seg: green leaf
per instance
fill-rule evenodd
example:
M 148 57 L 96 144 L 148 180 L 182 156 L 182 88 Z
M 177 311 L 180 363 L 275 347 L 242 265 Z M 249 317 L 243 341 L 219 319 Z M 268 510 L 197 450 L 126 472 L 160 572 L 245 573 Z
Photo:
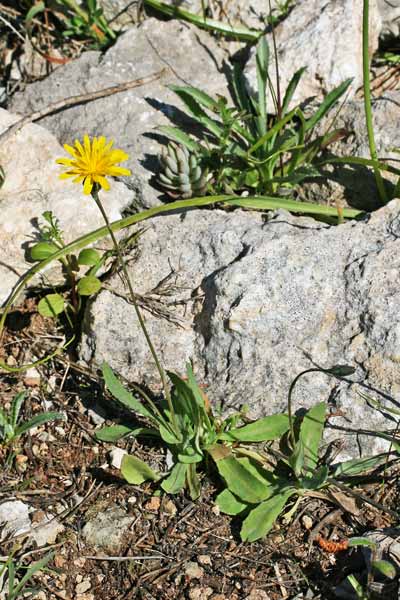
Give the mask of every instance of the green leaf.
M 97 264 L 101 260 L 101 256 L 99 252 L 91 248 L 87 248 L 80 251 L 78 258 L 78 264 L 81 265 L 93 266 Z
M 334 366 L 328 369 L 324 369 L 323 371 L 331 374 L 337 377 L 346 377 L 352 375 L 357 371 L 354 367 L 347 365 L 334 365 Z
M 182 443 L 183 439 L 181 434 L 179 438 L 170 428 L 169 428 L 164 425 L 160 423 L 159 426 L 159 432 L 162 439 L 167 445 L 176 445 Z
M 136 428 L 123 425 L 114 425 L 112 426 L 107 426 L 95 432 L 95 437 L 99 440 L 105 442 L 111 442 L 113 443 L 125 437 L 130 436 L 135 436 L 133 437 L 149 435 L 150 436 L 159 437 L 159 433 L 158 430 L 149 428 L 141 427 L 136 427 Z
M 349 547 L 355 547 L 362 546 L 371 548 L 374 552 L 377 548 L 377 544 L 373 541 L 367 538 L 363 537 L 353 537 L 349 539 Z
M 196 153 L 201 152 L 202 148 L 200 144 L 194 140 L 188 135 L 182 131 L 178 128 L 170 126 L 160 126 L 156 129 L 161 132 L 174 141 L 185 146 L 189 150 Z
M 78 281 L 77 288 L 79 295 L 84 296 L 90 296 L 98 293 L 101 288 L 101 281 L 93 275 L 88 275 L 83 277 Z
M 16 428 L 21 408 L 26 396 L 25 392 L 19 392 L 14 398 L 12 402 L 11 409 L 11 417 L 10 421 L 13 428 Z
M 159 11 L 168 16 L 187 21 L 201 28 L 213 31 L 220 34 L 230 37 L 232 37 L 237 40 L 255 42 L 263 32 L 249 29 L 244 27 L 232 27 L 231 25 L 201 16 L 195 14 L 180 8 L 174 5 L 170 5 L 160 1 L 161 0 L 144 0 L 145 5 Z
M 154 422 L 158 424 L 158 418 L 151 412 L 128 391 L 124 387 L 118 379 L 109 365 L 105 361 L 102 366 L 102 372 L 106 387 L 113 397 L 117 399 L 123 406 L 141 415 L 150 419 L 154 424 Z
M 286 90 L 282 104 L 282 114 L 285 115 L 289 107 L 291 101 L 293 97 L 294 93 L 303 74 L 307 69 L 304 67 L 296 71 L 289 83 Z
M 241 530 L 241 539 L 244 541 L 253 542 L 263 537 L 269 532 L 278 516 L 282 511 L 287 501 L 296 491 L 292 488 L 276 494 L 271 498 L 263 502 L 258 506 L 252 510 L 243 522 Z
M 234 429 L 230 430 L 219 435 L 218 439 L 227 441 L 258 442 L 267 441 L 279 439 L 289 428 L 288 416 L 284 414 L 275 414 L 277 415 L 267 416 L 247 425 Z
M 328 466 L 324 465 L 312 473 L 310 476 L 306 476 L 301 479 L 299 483 L 301 488 L 307 490 L 317 490 L 321 488 L 327 481 L 329 473 Z
M 304 464 L 306 468 L 313 469 L 316 467 L 319 459 L 318 454 L 325 424 L 326 412 L 326 402 L 320 402 L 309 409 L 305 415 L 301 423 L 299 436 L 302 442 L 304 450 Z
M 304 450 L 304 445 L 300 437 L 295 445 L 293 451 L 289 457 L 288 462 L 292 469 L 296 477 L 300 477 L 304 466 L 305 457 Z
M 347 476 L 351 476 L 366 472 L 382 464 L 387 458 L 387 453 L 383 453 L 376 456 L 366 457 L 358 459 L 354 459 L 339 463 L 335 468 L 332 474 L 333 477 Z
M 160 476 L 143 461 L 131 455 L 124 455 L 121 464 L 121 473 L 128 483 L 132 484 L 139 485 L 145 481 L 150 480 L 156 481 L 160 479 Z
M 38 426 L 50 421 L 57 420 L 65 420 L 65 416 L 63 413 L 55 412 L 48 412 L 46 413 L 42 413 L 35 416 L 31 419 L 29 421 L 25 422 L 18 426 L 15 430 L 15 436 L 18 436 L 24 433 L 30 429 Z
M 227 199 L 226 204 L 233 206 L 258 210 L 275 210 L 279 208 L 285 209 L 291 212 L 298 213 L 311 214 L 325 216 L 332 216 L 337 217 L 338 213 L 336 208 L 331 206 L 314 204 L 276 196 L 253 196 L 255 197 L 235 198 Z M 344 218 L 355 218 L 365 213 L 355 209 L 345 209 L 343 211 Z
M 179 97 L 183 103 L 184 103 L 190 114 L 194 119 L 209 131 L 217 138 L 223 137 L 224 132 L 223 126 L 214 119 L 211 119 L 198 103 L 198 95 L 202 93 L 201 91 L 195 88 L 189 87 L 169 86 Z
M 54 244 L 50 242 L 39 242 L 33 246 L 30 250 L 30 255 L 32 260 L 37 261 L 41 261 L 48 258 L 60 249 Z
M 238 498 L 228 489 L 224 489 L 216 498 L 216 504 L 224 514 L 227 514 L 233 516 L 237 515 L 244 511 L 248 506 L 248 504 L 243 502 Z
M 266 93 L 268 78 L 269 56 L 269 49 L 266 36 L 262 36 L 257 43 L 256 60 L 256 69 L 258 93 L 258 107 L 260 119 L 260 128 L 259 130 L 262 135 L 265 133 L 267 120 L 267 114 Z
M 188 446 L 185 450 L 185 452 L 183 453 L 179 453 L 178 456 L 178 460 L 183 463 L 188 464 L 192 464 L 201 462 L 204 458 L 203 454 L 196 451 L 192 446 Z
M 41 316 L 46 317 L 55 317 L 59 314 L 63 312 L 65 308 L 64 299 L 60 294 L 49 294 L 42 298 L 38 304 L 38 311 Z
M 166 492 L 172 494 L 176 494 L 180 492 L 185 486 L 186 474 L 189 468 L 187 464 L 182 464 L 181 462 L 177 462 L 173 467 L 169 475 L 161 484 L 162 489 Z
M 200 495 L 201 489 L 200 480 L 198 476 L 195 464 L 190 464 L 187 472 L 186 479 L 187 484 L 189 491 L 190 496 L 193 501 L 197 500 Z
M 236 495 L 239 499 L 249 503 L 258 503 L 272 496 L 276 490 L 277 482 L 276 478 L 269 472 L 257 466 L 247 458 L 238 459 L 232 456 L 229 456 L 220 460 L 216 461 L 218 471 L 225 481 L 230 491 Z
M 337 102 L 342 95 L 346 92 L 352 81 L 352 78 L 346 80 L 336 88 L 329 93 L 327 95 L 317 110 L 311 118 L 306 121 L 306 126 L 305 128 L 306 132 L 312 130 L 316 125 L 330 110 Z
M 397 572 L 395 566 L 391 563 L 385 560 L 376 560 L 372 561 L 371 565 L 374 570 L 378 571 L 386 577 L 393 580 L 396 576 Z
M 36 3 L 31 7 L 27 13 L 25 19 L 26 24 L 30 21 L 37 15 L 45 10 L 45 4 L 43 1 L 39 1 L 41 2 Z

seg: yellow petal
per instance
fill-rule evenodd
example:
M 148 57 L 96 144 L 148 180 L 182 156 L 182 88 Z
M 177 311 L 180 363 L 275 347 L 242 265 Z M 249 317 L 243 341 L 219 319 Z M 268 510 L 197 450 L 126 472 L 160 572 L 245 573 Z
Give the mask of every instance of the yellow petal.
M 76 158 L 76 149 L 71 146 L 67 144 L 64 144 L 63 146 L 65 150 L 75 158 Z
M 89 175 L 85 177 L 84 182 L 83 190 L 85 195 L 90 195 L 91 191 L 92 191 L 93 183 L 92 177 Z
M 56 160 L 56 163 L 68 166 L 73 166 L 75 163 L 76 162 L 70 159 L 65 159 L 61 158 Z
M 128 176 L 132 175 L 131 170 L 121 167 L 114 166 L 116 167 L 112 167 L 108 170 L 108 174 L 112 176 Z
M 110 189 L 110 185 L 106 178 L 100 175 L 94 175 L 93 178 L 95 182 L 99 183 L 102 188 L 107 191 Z

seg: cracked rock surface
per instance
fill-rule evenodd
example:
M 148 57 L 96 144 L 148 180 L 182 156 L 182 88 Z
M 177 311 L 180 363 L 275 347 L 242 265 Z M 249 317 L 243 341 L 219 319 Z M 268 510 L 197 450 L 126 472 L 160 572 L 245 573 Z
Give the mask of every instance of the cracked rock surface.
M 131 275 L 143 308 L 150 334 L 165 367 L 183 374 L 185 362 L 192 358 L 199 383 L 207 383 L 207 393 L 213 403 L 221 402 L 226 410 L 248 403 L 254 416 L 285 410 L 288 387 L 298 373 L 317 364 L 325 368 L 337 364 L 350 364 L 358 368 L 352 379 L 362 386 L 313 373 L 302 378 L 294 393 L 296 408 L 307 407 L 318 401 L 329 400 L 334 411 L 340 410 L 344 415 L 331 418 L 331 437 L 345 439 L 347 454 L 357 455 L 358 448 L 350 433 L 343 432 L 342 428 L 381 429 L 393 427 L 393 423 L 367 404 L 358 392 L 362 391 L 390 404 L 400 391 L 400 326 L 396 323 L 400 293 L 398 285 L 400 220 L 400 201 L 396 200 L 363 220 L 334 227 L 303 217 L 294 217 L 284 211 L 274 212 L 267 220 L 255 213 L 198 210 L 153 219 L 140 239 L 136 259 L 130 266 Z M 99 365 L 105 360 L 118 372 L 132 380 L 143 381 L 157 389 L 158 378 L 131 305 L 126 302 L 119 279 L 115 276 L 110 290 L 102 291 L 87 310 L 81 355 L 87 362 Z M 363 439 L 363 454 L 385 448 L 383 440 L 366 435 Z

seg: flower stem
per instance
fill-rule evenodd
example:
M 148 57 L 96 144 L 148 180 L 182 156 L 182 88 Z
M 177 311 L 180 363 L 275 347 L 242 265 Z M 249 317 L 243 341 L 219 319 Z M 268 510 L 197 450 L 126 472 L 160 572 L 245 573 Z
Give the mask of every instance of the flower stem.
M 369 71 L 370 67 L 369 54 L 369 0 L 363 0 L 363 28 L 362 35 L 363 57 L 363 80 L 364 102 L 366 122 L 371 159 L 374 161 L 378 160 L 377 152 L 375 142 L 372 118 L 371 89 L 370 91 L 370 75 Z M 382 204 L 385 204 L 388 200 L 381 173 L 378 167 L 374 167 L 374 173 L 377 187 Z
M 129 274 L 119 246 L 118 242 L 112 229 L 109 220 L 99 197 L 98 190 L 95 186 L 92 190 L 91 194 L 97 205 L 101 213 L 113 243 L 115 251 L 117 255 L 118 261 L 123 272 L 130 295 L 131 301 L 133 305 L 141 328 L 144 335 L 154 361 L 160 376 L 162 383 L 166 400 L 167 401 L 173 424 L 176 431 L 178 430 L 175 413 L 173 406 L 166 375 L 164 370 L 159 360 L 156 352 L 147 329 L 142 315 L 137 302 Z

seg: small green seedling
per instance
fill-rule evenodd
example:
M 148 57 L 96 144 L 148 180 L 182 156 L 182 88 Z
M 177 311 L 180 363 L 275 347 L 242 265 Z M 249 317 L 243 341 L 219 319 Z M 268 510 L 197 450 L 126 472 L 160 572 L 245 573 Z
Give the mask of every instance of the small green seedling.
M 52 552 L 46 555 L 40 560 L 27 567 L 17 564 L 14 558 L 14 554 L 12 552 L 0 567 L 0 590 L 2 593 L 6 593 L 7 600 L 16 600 L 27 594 L 37 594 L 41 587 L 28 587 L 28 584 L 32 577 L 44 568 L 54 556 Z M 17 573 L 25 569 L 25 572 L 19 580 L 17 577 Z
M 0 443 L 3 444 L 8 445 L 15 441 L 20 436 L 35 427 L 43 424 L 47 422 L 59 419 L 65 419 L 65 417 L 62 413 L 56 412 L 48 412 L 39 414 L 27 421 L 21 423 L 19 419 L 21 409 L 26 397 L 25 392 L 21 392 L 16 395 L 12 401 L 10 411 L 8 412 L 0 408 Z

